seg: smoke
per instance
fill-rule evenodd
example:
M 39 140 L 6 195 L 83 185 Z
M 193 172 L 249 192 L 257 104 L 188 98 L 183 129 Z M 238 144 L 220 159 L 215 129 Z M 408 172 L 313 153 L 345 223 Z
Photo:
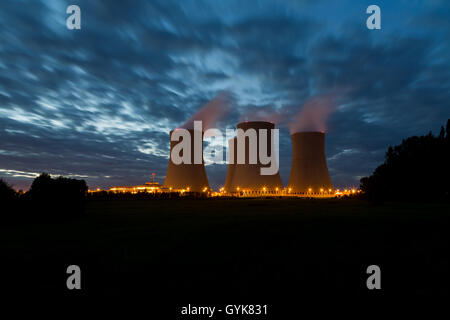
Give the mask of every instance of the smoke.
M 216 97 L 207 103 L 201 108 L 189 119 L 184 123 L 182 127 L 186 129 L 194 129 L 194 121 L 202 121 L 203 130 L 206 130 L 210 128 L 215 128 L 218 121 L 224 117 L 231 109 L 231 97 L 228 92 L 222 91 L 224 92 L 219 93 Z
M 335 88 L 325 93 L 311 97 L 304 104 L 301 110 L 296 115 L 289 112 L 284 108 L 278 108 L 273 105 L 259 106 L 247 106 L 244 113 L 240 115 L 240 122 L 247 120 L 250 121 L 265 121 L 274 123 L 280 126 L 288 125 L 291 134 L 298 132 L 313 131 L 325 131 L 328 117 L 336 110 L 337 106 L 336 99 L 351 89 L 339 88 Z M 217 127 L 217 122 L 224 118 L 231 110 L 233 100 L 231 94 L 226 91 L 222 91 L 217 96 L 202 107 L 183 124 L 182 128 L 189 129 L 194 129 L 194 121 L 202 121 L 203 130 Z
M 291 134 L 298 132 L 317 131 L 325 132 L 326 128 L 326 122 L 330 114 L 334 112 L 337 106 L 336 101 L 338 94 L 336 90 L 330 92 L 325 94 L 315 96 L 306 101 L 301 110 L 294 118 L 294 120 L 290 123 L 289 128 Z

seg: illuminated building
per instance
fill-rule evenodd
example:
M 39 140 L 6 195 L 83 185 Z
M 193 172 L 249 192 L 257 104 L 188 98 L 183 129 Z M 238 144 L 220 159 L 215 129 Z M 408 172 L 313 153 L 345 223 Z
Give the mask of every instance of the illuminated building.
M 326 189 L 330 194 L 333 188 L 327 166 L 325 155 L 325 134 L 322 132 L 299 132 L 291 135 L 292 143 L 292 163 L 290 177 L 288 187 L 292 193 L 296 193 L 323 194 Z
M 168 192 L 157 182 L 148 182 L 143 185 L 129 186 L 115 186 L 110 188 L 109 191 L 116 193 L 132 193 L 134 194 L 142 192 L 149 193 L 155 193 Z
M 173 141 L 170 138 L 170 157 L 166 177 L 164 184 L 165 187 L 180 190 L 184 190 L 194 192 L 202 192 L 205 188 L 209 189 L 209 185 L 204 165 L 203 152 L 203 145 L 201 145 L 202 159 L 201 164 L 194 164 L 194 130 L 189 129 L 191 136 L 191 164 L 186 164 L 182 163 L 177 165 L 172 161 L 172 150 L 176 145 L 182 141 L 182 137 L 179 141 Z M 173 129 L 170 133 L 170 137 L 172 137 Z M 202 134 L 202 142 L 203 140 L 203 132 Z
M 267 150 L 269 156 L 274 148 L 274 147 L 270 138 L 270 132 L 275 127 L 273 123 L 261 121 L 252 121 L 248 122 L 238 123 L 237 128 L 242 129 L 245 134 L 250 129 L 254 129 L 256 132 L 256 145 L 257 159 L 255 164 L 250 164 L 249 158 L 250 146 L 249 139 L 245 138 L 245 160 L 243 164 L 237 163 L 238 149 L 237 144 L 238 139 L 237 137 L 229 141 L 234 141 L 234 165 L 229 164 L 226 182 L 224 187 L 227 193 L 244 192 L 250 192 L 256 194 L 262 194 L 275 193 L 276 188 L 283 189 L 283 187 L 279 173 L 279 172 L 273 175 L 261 175 L 261 171 L 260 169 L 268 166 L 261 163 L 259 157 L 259 137 L 260 139 L 259 130 L 262 129 L 266 129 L 268 133 Z

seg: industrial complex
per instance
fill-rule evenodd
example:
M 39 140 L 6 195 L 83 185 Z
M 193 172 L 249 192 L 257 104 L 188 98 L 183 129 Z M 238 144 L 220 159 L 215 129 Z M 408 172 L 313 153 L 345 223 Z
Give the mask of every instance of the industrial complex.
M 142 185 L 123 187 L 125 186 L 115 186 L 106 191 L 117 193 L 176 193 L 184 195 L 191 195 L 200 194 L 205 196 L 216 197 L 230 196 L 235 197 L 258 197 L 263 196 L 286 197 L 337 197 L 358 192 L 354 189 L 348 189 L 340 190 L 333 187 L 328 170 L 325 153 L 325 132 L 296 132 L 291 135 L 292 145 L 292 163 L 289 181 L 285 188 L 282 183 L 279 172 L 271 175 L 261 175 L 261 168 L 267 167 L 259 159 L 250 161 L 250 144 L 245 134 L 249 129 L 257 131 L 264 129 L 268 131 L 275 128 L 274 123 L 262 121 L 246 121 L 238 124 L 237 129 L 244 133 L 244 139 L 245 162 L 238 161 L 238 152 L 243 152 L 238 147 L 237 137 L 228 140 L 228 168 L 223 187 L 216 191 L 212 190 L 209 185 L 203 158 L 200 163 L 194 163 L 194 142 L 191 138 L 191 163 L 174 164 L 171 152 L 164 184 L 161 185 L 153 180 Z M 267 143 L 267 154 L 271 154 L 274 150 L 273 139 L 268 138 Z M 183 140 L 174 141 L 170 140 L 170 151 Z M 257 135 L 256 151 L 258 151 L 262 143 Z M 193 135 L 195 130 L 187 130 Z M 174 130 L 170 132 L 171 139 Z M 203 156 L 203 145 L 201 151 Z M 96 192 L 101 190 L 92 190 Z

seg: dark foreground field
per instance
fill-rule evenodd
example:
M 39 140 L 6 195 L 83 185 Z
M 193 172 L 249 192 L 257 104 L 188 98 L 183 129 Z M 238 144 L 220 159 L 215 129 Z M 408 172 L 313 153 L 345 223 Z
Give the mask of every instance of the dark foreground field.
M 29 296 L 80 296 L 94 298 L 115 295 L 149 297 L 149 302 L 157 305 L 168 301 L 175 303 L 250 303 L 269 304 L 288 299 L 344 297 L 353 296 L 372 298 L 381 297 L 450 295 L 450 263 L 449 206 L 444 204 L 390 204 L 375 206 L 355 200 L 277 200 L 273 199 L 233 200 L 186 200 L 153 200 L 89 201 L 84 216 L 67 220 L 1 224 L 0 247 L 2 254 L 3 281 L 2 290 Z M 66 267 L 72 264 L 80 265 L 82 273 L 82 290 L 78 292 L 66 290 Z M 381 291 L 368 291 L 366 285 L 366 267 L 373 264 L 381 267 Z

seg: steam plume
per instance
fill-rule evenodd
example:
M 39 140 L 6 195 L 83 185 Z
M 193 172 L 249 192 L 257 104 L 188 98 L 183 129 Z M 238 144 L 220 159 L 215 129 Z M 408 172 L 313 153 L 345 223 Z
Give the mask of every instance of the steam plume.
M 186 121 L 182 127 L 186 129 L 194 129 L 194 121 L 202 121 L 203 130 L 216 127 L 217 122 L 222 118 L 230 111 L 231 99 L 229 92 L 221 92 L 213 99 L 207 103 Z
M 294 121 L 290 123 L 289 128 L 291 134 L 298 132 L 315 131 L 319 131 L 324 132 L 326 129 L 326 122 L 330 114 L 335 111 L 337 106 L 335 102 L 338 95 L 336 91 L 332 91 L 332 92 L 316 96 L 313 97 L 306 101 L 301 110 L 294 119 Z

